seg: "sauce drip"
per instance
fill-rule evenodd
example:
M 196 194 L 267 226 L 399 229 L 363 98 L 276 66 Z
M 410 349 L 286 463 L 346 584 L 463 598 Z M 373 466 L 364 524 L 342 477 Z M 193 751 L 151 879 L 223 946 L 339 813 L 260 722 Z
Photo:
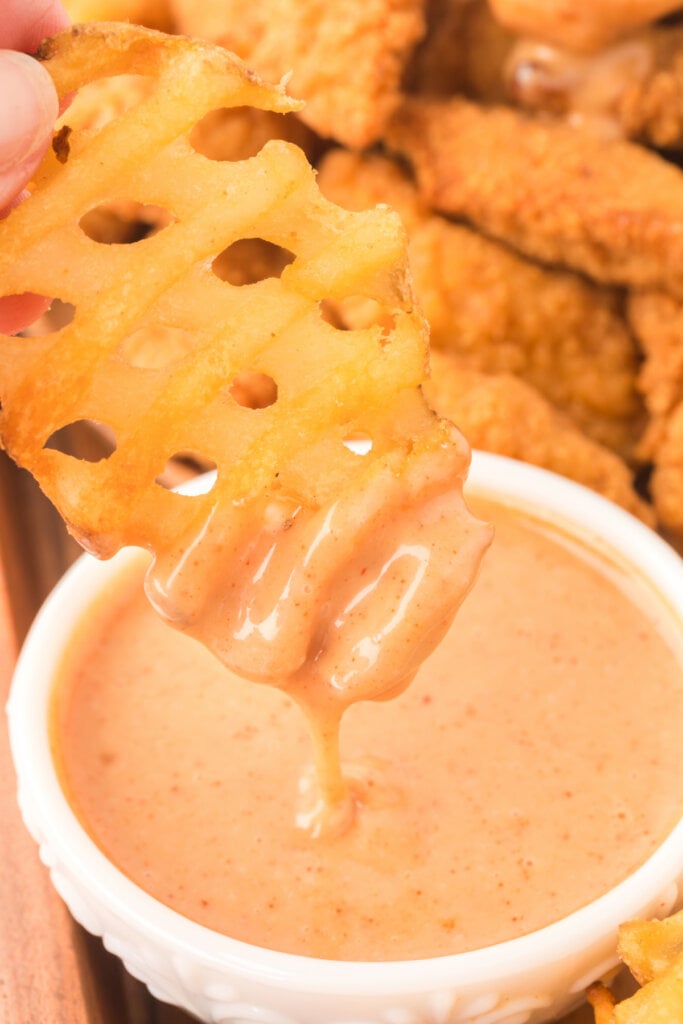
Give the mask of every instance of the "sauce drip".
M 173 625 L 199 640 L 238 676 L 284 689 L 300 705 L 309 725 L 315 754 L 316 783 L 311 792 L 312 806 L 299 814 L 299 821 L 317 835 L 333 835 L 347 827 L 354 817 L 354 787 L 345 780 L 339 755 L 339 728 L 344 710 L 357 701 L 385 699 L 402 691 L 445 633 L 474 580 L 493 530 L 470 513 L 461 494 L 466 466 L 462 446 L 445 445 L 413 455 L 399 473 L 381 464 L 361 488 L 353 488 L 316 511 L 269 497 L 246 506 L 234 506 L 230 514 L 209 518 L 181 556 L 158 554 L 147 576 L 146 592 L 154 608 Z

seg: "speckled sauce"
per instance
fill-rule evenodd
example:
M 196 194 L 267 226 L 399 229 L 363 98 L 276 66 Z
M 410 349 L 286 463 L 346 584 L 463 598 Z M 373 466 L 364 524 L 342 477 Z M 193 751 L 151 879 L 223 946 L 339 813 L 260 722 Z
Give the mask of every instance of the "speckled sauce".
M 449 632 L 406 691 L 392 701 L 354 703 L 341 720 L 341 755 L 357 811 L 351 826 L 340 834 L 315 838 L 303 824 L 315 782 L 311 741 L 302 710 L 285 692 L 231 676 L 199 643 L 164 626 L 140 592 L 144 563 L 119 577 L 81 625 L 62 667 L 53 707 L 53 744 L 65 790 L 85 827 L 110 859 L 145 890 L 192 919 L 238 938 L 271 948 L 333 959 L 384 960 L 429 957 L 488 945 L 546 925 L 604 892 L 642 862 L 680 817 L 683 801 L 683 651 L 676 647 L 667 612 L 641 585 L 563 535 L 498 505 L 475 503 L 475 510 L 496 524 L 496 536 L 478 580 Z

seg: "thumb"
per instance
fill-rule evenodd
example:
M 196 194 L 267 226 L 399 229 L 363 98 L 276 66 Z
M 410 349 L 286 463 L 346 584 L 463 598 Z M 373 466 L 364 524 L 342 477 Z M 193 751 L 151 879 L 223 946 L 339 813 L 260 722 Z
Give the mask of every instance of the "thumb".
M 58 100 L 52 80 L 46 70 L 34 59 L 24 53 L 8 50 L 0 50 L 0 210 L 4 209 L 21 191 L 36 169 L 50 140 L 58 111 Z

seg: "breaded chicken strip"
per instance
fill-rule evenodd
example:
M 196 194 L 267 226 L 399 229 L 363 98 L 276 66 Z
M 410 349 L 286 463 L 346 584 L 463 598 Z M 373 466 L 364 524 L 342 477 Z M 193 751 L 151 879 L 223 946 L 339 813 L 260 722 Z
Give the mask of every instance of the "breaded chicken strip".
M 638 385 L 644 396 L 647 409 L 653 421 L 666 418 L 683 399 L 683 304 L 662 291 L 634 292 L 628 298 L 626 307 L 627 315 L 645 356 L 639 375 Z
M 621 312 L 621 296 L 609 289 L 597 286 L 570 272 L 541 267 L 468 228 L 431 213 L 404 172 L 394 162 L 377 155 L 364 157 L 339 150 L 328 153 L 321 163 L 318 180 L 322 191 L 337 203 L 351 209 L 363 209 L 385 201 L 401 214 L 409 235 L 410 260 L 417 297 L 430 323 L 432 346 L 452 350 L 467 368 L 489 373 L 513 373 L 532 384 L 596 440 L 629 458 L 641 429 L 641 408 L 635 386 L 638 361 L 635 343 Z
M 577 52 L 596 52 L 609 43 L 681 7 L 680 0 L 592 0 L 489 0 L 495 16 L 512 31 L 524 35 L 532 35 L 552 45 L 562 45 Z
M 622 506 L 650 525 L 654 522 L 653 510 L 635 492 L 629 468 L 618 456 L 586 437 L 561 413 L 553 408 L 534 388 L 517 378 L 506 375 L 485 375 L 461 367 L 456 358 L 446 353 L 432 352 L 432 378 L 424 387 L 428 401 L 439 414 L 450 419 L 462 430 L 472 447 L 505 455 L 549 469 L 583 484 Z
M 683 539 L 683 304 L 660 291 L 631 295 L 628 305 L 628 313 L 635 332 L 641 343 L 645 356 L 639 378 L 639 382 L 650 417 L 649 425 L 640 445 L 640 455 L 654 464 L 649 486 L 657 515 L 665 529 Z
M 675 407 L 667 421 L 657 446 L 654 466 L 650 482 L 650 492 L 658 518 L 664 530 L 683 553 L 683 401 Z
M 545 110 L 567 118 L 575 125 L 581 125 L 612 138 L 626 137 L 663 149 L 679 149 L 683 147 L 683 23 L 672 25 L 658 25 L 648 28 L 590 56 L 580 56 L 560 48 L 541 45 L 534 41 L 521 41 L 510 51 L 505 74 L 508 85 L 508 95 L 518 104 L 530 110 Z
M 446 101 L 408 100 L 393 118 L 388 129 L 389 144 L 413 163 L 424 199 L 441 212 L 461 217 L 531 257 L 547 263 L 566 265 L 603 283 L 662 288 L 683 298 L 683 171 L 651 152 L 629 142 L 604 140 L 560 121 L 536 118 L 510 108 L 498 107 L 486 109 L 459 97 Z
M 425 31 L 423 0 L 339 0 L 333 4 L 318 0 L 202 0 L 170 0 L 178 31 L 222 44 L 250 63 L 266 78 L 276 81 L 291 73 L 290 93 L 307 102 L 301 118 L 322 136 L 338 139 L 351 147 L 363 148 L 381 137 L 386 121 L 400 100 L 400 81 L 409 55 Z
M 404 87 L 408 93 L 426 96 L 446 96 L 458 93 L 489 102 L 503 102 L 507 96 L 504 70 L 507 59 L 517 39 L 493 17 L 487 0 L 426 0 L 427 35 L 417 47 L 408 64 L 404 78 Z

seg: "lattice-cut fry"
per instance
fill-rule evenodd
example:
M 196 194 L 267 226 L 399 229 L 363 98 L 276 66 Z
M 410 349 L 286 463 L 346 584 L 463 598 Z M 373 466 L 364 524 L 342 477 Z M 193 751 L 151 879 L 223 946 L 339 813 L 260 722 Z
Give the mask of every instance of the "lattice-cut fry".
M 594 1010 L 596 1024 L 673 1024 L 683 1019 L 683 910 L 671 916 L 662 920 L 639 920 L 627 922 L 620 927 L 618 949 L 620 957 L 642 987 L 633 995 L 619 1002 L 602 986 L 594 986 L 587 994 Z
M 54 149 L 38 171 L 32 195 L 0 225 L 0 294 L 38 292 L 74 305 L 73 321 L 54 334 L 29 338 L 0 337 L 0 437 L 11 455 L 34 474 L 82 544 L 104 558 L 125 543 L 145 547 L 156 555 L 147 590 L 154 604 L 177 626 L 190 630 L 243 676 L 284 683 L 311 662 L 335 702 L 351 688 L 357 697 L 376 696 L 382 679 L 403 685 L 442 635 L 472 579 L 491 534 L 465 511 L 460 490 L 470 452 L 455 428 L 434 416 L 420 395 L 427 362 L 426 328 L 409 288 L 404 234 L 398 216 L 381 207 L 362 213 L 343 211 L 321 196 L 305 155 L 290 143 L 269 140 L 254 158 L 216 163 L 197 152 L 189 141 L 193 128 L 210 110 L 246 106 L 286 113 L 298 105 L 220 48 L 131 26 L 86 25 L 49 40 L 40 55 L 63 97 L 96 77 L 149 75 L 153 89 L 113 121 L 85 132 L 61 126 Z M 89 212 L 117 199 L 166 210 L 169 219 L 155 234 L 129 245 L 105 245 L 86 235 L 81 222 Z M 280 273 L 240 286 L 219 278 L 213 262 L 234 243 L 255 237 L 293 256 Z M 115 436 L 116 451 L 97 462 L 76 461 L 52 447 L 55 433 L 82 420 L 99 422 Z M 390 630 L 372 658 L 365 659 L 368 620 L 379 594 L 402 600 L 412 600 L 411 635 Z M 209 493 L 190 497 L 162 487 L 167 460 L 187 453 L 217 467 L 217 478 Z M 325 300 L 342 301 L 356 294 L 374 299 L 385 311 L 381 321 L 359 330 L 339 330 L 324 319 Z M 168 349 L 168 359 L 149 354 L 154 336 Z M 405 537 L 419 541 L 420 558 L 408 554 Z
M 207 39 L 227 47 L 274 79 L 291 74 L 292 89 L 307 102 L 301 117 L 319 136 L 335 139 L 354 148 L 362 148 L 380 140 L 388 117 L 401 100 L 401 76 L 413 48 L 425 31 L 424 0 L 321 0 L 261 0 L 257 3 L 233 0 L 169 0 L 177 31 Z
M 619 930 L 618 952 L 620 957 L 627 965 L 639 984 L 645 985 L 669 969 L 679 960 L 683 962 L 683 910 L 661 920 L 636 920 L 624 923 Z

